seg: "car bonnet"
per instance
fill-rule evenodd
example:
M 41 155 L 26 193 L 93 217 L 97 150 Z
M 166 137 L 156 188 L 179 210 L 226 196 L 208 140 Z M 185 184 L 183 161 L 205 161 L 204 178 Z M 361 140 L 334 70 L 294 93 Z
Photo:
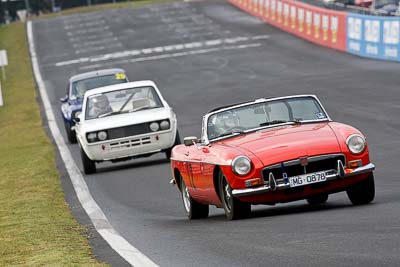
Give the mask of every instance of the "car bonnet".
M 222 143 L 242 150 L 253 154 L 261 160 L 264 166 L 276 163 L 299 158 L 305 156 L 312 156 L 326 154 L 340 153 L 340 147 L 337 138 L 333 131 L 329 126 L 329 122 L 279 126 L 223 140 Z

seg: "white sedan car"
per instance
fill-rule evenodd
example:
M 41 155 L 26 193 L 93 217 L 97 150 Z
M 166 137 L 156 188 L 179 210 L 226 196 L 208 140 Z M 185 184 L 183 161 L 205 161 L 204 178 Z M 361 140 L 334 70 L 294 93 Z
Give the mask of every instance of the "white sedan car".
M 132 158 L 149 156 L 158 152 L 165 152 L 168 159 L 171 155 L 171 151 L 174 146 L 181 143 L 177 127 L 176 115 L 160 93 L 154 82 L 150 81 L 138 81 L 98 88 L 86 92 L 84 98 L 82 112 L 77 118 L 75 128 L 80 148 L 84 172 L 88 174 L 96 172 L 96 162 L 109 161 L 115 162 Z

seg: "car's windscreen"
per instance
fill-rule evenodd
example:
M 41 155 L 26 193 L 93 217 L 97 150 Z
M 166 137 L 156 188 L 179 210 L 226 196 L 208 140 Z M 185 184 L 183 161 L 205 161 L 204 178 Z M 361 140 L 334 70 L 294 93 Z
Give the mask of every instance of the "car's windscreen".
M 153 87 L 136 87 L 127 89 L 113 91 L 88 97 L 86 106 L 85 119 L 87 120 L 109 116 L 112 116 L 124 113 L 133 112 L 148 109 L 163 107 L 162 103 L 157 93 Z
M 314 98 L 308 97 L 303 97 L 299 98 L 291 98 L 279 100 L 274 100 L 266 102 L 256 103 L 227 110 L 212 115 L 208 118 L 207 125 L 207 134 L 209 140 L 215 139 L 221 137 L 252 130 L 273 125 L 277 125 L 288 122 L 300 123 L 304 121 L 320 120 L 327 119 L 327 116 L 319 104 Z
M 78 98 L 82 98 L 87 90 L 93 89 L 95 88 L 118 84 L 122 83 L 126 83 L 127 81 L 126 75 L 123 73 L 116 73 L 118 74 L 113 74 L 95 77 L 81 80 L 73 82 L 72 84 L 71 93 L 71 98 L 74 99 Z

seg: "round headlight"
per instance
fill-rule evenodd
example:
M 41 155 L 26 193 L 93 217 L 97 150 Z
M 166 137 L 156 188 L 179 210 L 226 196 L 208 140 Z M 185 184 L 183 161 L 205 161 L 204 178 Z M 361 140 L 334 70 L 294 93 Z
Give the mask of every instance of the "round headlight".
M 160 123 L 160 128 L 163 130 L 169 129 L 170 125 L 169 121 L 165 120 Z
M 248 157 L 244 156 L 237 156 L 232 162 L 232 168 L 233 172 L 239 175 L 246 175 L 250 172 L 251 168 L 251 161 Z
M 88 133 L 87 136 L 87 138 L 89 142 L 93 142 L 96 141 L 97 136 L 96 133 L 95 133 L 91 132 L 93 133 Z
M 151 131 L 156 132 L 154 131 L 158 131 L 160 127 L 158 123 L 156 122 L 152 122 L 152 124 L 151 122 L 149 126 L 151 130 Z
M 101 141 L 103 141 L 107 139 L 107 135 L 106 131 L 101 131 L 97 133 L 97 138 Z
M 76 118 L 82 113 L 79 111 L 74 114 L 74 118 Z
M 364 151 L 366 144 L 364 137 L 360 136 L 362 135 L 355 134 L 350 136 L 349 136 L 346 141 L 346 143 L 350 151 L 354 154 L 358 154 Z

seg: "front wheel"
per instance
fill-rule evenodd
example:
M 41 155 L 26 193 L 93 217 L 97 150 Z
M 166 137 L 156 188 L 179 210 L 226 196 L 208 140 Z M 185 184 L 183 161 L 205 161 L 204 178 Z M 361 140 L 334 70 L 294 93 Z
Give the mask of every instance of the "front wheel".
M 77 143 L 77 141 L 76 132 L 70 128 L 72 127 L 70 123 L 64 122 L 65 127 L 68 141 L 73 144 L 73 143 Z
M 220 171 L 219 178 L 219 184 L 220 196 L 226 216 L 230 220 L 234 220 L 249 217 L 251 212 L 251 204 L 242 202 L 236 198 L 232 194 L 232 189 L 226 179 L 224 175 Z
M 348 196 L 351 202 L 355 205 L 361 205 L 370 203 L 374 199 L 375 195 L 375 194 L 374 176 L 372 172 L 366 179 L 351 186 L 346 190 Z
M 190 220 L 195 219 L 207 218 L 209 214 L 209 205 L 202 204 L 192 199 L 182 177 L 181 178 L 181 191 L 184 208 L 187 216 Z
M 96 173 L 96 167 L 95 162 L 88 157 L 82 147 L 80 149 L 82 162 L 85 175 L 86 174 L 91 174 Z
M 167 159 L 170 159 L 171 157 L 172 150 L 174 146 L 181 144 L 181 141 L 180 137 L 179 132 L 177 129 L 174 143 L 170 148 L 168 148 L 165 152 Z

